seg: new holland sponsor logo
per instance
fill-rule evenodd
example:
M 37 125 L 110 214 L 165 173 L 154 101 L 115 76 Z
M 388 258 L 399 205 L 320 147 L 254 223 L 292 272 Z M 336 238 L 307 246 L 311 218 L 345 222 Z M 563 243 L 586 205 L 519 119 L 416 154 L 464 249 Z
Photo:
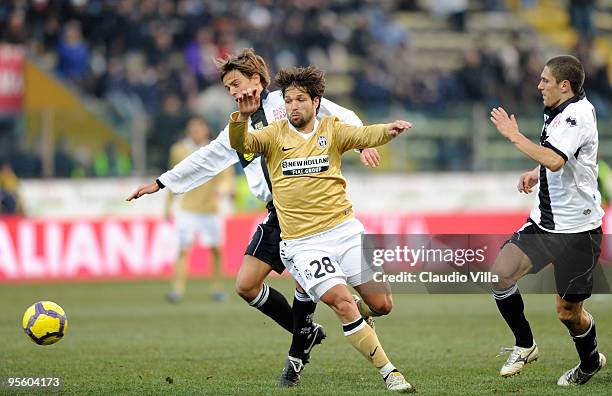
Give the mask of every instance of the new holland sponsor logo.
M 283 160 L 281 164 L 283 175 L 288 176 L 295 176 L 319 173 L 323 172 L 329 169 L 329 160 L 328 155 L 324 155 L 320 156 L 317 156 L 301 158 L 292 158 Z

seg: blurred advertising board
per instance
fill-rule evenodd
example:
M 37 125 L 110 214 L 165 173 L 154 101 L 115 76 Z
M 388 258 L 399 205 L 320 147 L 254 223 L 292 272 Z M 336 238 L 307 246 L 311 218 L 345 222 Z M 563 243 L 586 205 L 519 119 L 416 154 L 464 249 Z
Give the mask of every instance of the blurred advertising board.
M 63 220 L 10 218 L 0 218 L 0 282 L 87 280 L 96 280 L 146 278 L 161 278 L 169 275 L 177 252 L 177 243 L 172 223 L 153 218 L 116 218 Z M 361 214 L 357 217 L 363 222 L 369 234 L 510 234 L 524 223 L 527 212 L 483 212 L 468 214 Z M 260 213 L 226 217 L 225 222 L 223 247 L 224 261 L 224 274 L 229 277 L 236 274 L 242 261 L 244 251 L 257 225 L 264 217 Z M 190 255 L 190 272 L 192 276 L 206 277 L 209 273 L 209 250 L 202 246 L 192 248 Z M 604 248 L 604 252 L 611 250 Z

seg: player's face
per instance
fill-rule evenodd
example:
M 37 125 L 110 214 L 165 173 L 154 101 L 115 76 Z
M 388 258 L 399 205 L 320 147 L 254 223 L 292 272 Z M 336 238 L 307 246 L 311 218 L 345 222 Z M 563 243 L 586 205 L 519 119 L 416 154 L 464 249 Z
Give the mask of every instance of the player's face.
M 547 66 L 545 66 L 541 74 L 541 78 L 537 88 L 539 89 L 542 95 L 544 106 L 553 108 L 559 105 L 561 102 L 563 91 L 566 89 L 567 81 L 565 81 L 558 83 Z
M 237 70 L 232 70 L 226 74 L 223 78 L 223 86 L 227 89 L 229 94 L 236 100 L 244 90 L 256 88 L 260 93 L 263 89 L 261 85 L 260 78 L 259 74 L 254 74 L 250 77 L 246 76 L 241 72 Z
M 319 98 L 315 96 L 314 101 L 307 92 L 299 88 L 294 87 L 290 87 L 285 90 L 284 97 L 286 111 L 289 122 L 296 128 L 302 128 L 313 120 L 315 113 L 315 109 L 319 103 Z

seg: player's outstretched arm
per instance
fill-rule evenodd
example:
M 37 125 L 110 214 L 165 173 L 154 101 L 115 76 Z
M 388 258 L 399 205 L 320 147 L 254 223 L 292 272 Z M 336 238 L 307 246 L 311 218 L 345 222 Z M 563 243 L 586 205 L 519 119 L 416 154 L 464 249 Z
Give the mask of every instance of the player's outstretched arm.
M 492 108 L 490 120 L 496 127 L 500 134 L 506 138 L 516 146 L 523 153 L 537 162 L 541 165 L 554 172 L 560 170 L 565 163 L 565 159 L 552 149 L 538 145 L 532 142 L 519 131 L 518 124 L 513 113 L 510 117 L 502 107 Z
M 359 149 L 375 147 L 386 143 L 406 130 L 413 127 L 410 122 L 399 120 L 389 124 L 377 124 L 360 127 L 353 126 L 336 121 L 335 129 L 338 140 L 338 146 L 341 152 L 345 152 L 352 149 Z
M 361 120 L 353 111 L 343 107 L 325 98 L 321 98 L 318 116 L 333 116 L 338 117 L 341 122 L 360 127 L 364 125 Z M 380 163 L 381 156 L 375 148 L 366 148 L 360 151 L 360 160 L 363 165 L 373 167 L 377 167 Z

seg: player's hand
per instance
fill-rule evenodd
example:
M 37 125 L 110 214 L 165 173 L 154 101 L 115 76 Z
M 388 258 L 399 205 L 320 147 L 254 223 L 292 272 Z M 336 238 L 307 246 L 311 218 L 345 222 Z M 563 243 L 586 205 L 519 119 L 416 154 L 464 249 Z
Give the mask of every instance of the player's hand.
M 518 187 L 518 191 L 527 194 L 531 193 L 533 188 L 539 183 L 539 168 L 523 173 L 519 178 Z
M 260 97 L 257 93 L 257 90 L 254 88 L 242 91 L 242 93 L 236 100 L 238 104 L 239 110 L 239 120 L 245 120 L 259 108 L 260 104 Z
M 157 192 L 160 188 L 158 184 L 154 181 L 154 182 L 146 185 L 142 185 L 137 188 L 133 193 L 126 198 L 126 201 L 130 201 L 139 198 L 144 195 L 147 194 L 151 194 Z
M 406 130 L 412 128 L 412 124 L 409 122 L 401 120 L 396 120 L 395 122 L 388 124 L 387 130 L 392 137 L 395 137 L 402 133 Z
M 377 150 L 378 149 L 372 148 L 366 148 L 361 151 L 360 155 L 360 159 L 362 163 L 366 166 L 369 166 L 373 168 L 377 167 L 380 163 L 380 155 Z
M 507 112 L 501 107 L 492 109 L 490 119 L 496 127 L 502 136 L 506 137 L 508 139 L 517 134 L 520 133 L 517 122 L 514 115 L 508 116 Z

